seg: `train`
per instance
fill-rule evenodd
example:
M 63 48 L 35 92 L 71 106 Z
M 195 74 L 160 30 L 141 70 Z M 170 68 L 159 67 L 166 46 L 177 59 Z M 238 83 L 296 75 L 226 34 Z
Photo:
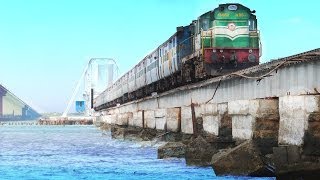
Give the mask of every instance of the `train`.
M 103 92 L 99 97 L 94 100 L 93 108 L 97 111 L 111 107 L 158 93 L 164 92 L 180 86 L 210 78 L 253 66 L 258 65 L 261 54 L 261 48 L 260 33 L 257 27 L 257 19 L 255 14 L 256 10 L 251 10 L 245 6 L 237 3 L 228 3 L 226 4 L 221 4 L 216 8 L 203 14 L 186 26 L 180 26 L 176 28 L 176 32 L 163 43 L 146 56 L 137 64 Z

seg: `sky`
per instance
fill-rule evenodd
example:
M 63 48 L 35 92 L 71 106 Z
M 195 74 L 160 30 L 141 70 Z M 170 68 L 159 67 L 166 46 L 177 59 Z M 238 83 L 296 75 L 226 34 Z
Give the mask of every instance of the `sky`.
M 320 44 L 320 16 L 319 9 L 320 1 L 314 0 L 295 1 L 289 0 L 236 0 L 232 1 L 220 0 L 89 0 L 0 0 L 0 83 L 39 112 L 63 112 L 85 66 L 90 58 L 99 57 L 106 57 L 116 59 L 121 74 L 128 71 L 148 53 L 157 47 L 174 33 L 177 26 L 187 25 L 194 19 L 206 12 L 212 10 L 222 3 L 231 2 L 241 3 L 252 10 L 256 10 L 258 25 L 261 35 L 263 56 L 261 62 L 267 62 L 274 59 L 317 48 Z

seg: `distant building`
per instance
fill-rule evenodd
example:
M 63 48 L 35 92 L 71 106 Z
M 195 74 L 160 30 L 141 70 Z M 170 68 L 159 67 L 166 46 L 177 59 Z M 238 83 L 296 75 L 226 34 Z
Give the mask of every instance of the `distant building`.
M 76 112 L 80 113 L 84 113 L 85 111 L 85 107 L 86 109 L 85 105 L 85 101 L 76 101 Z
M 35 119 L 41 116 L 41 115 L 24 102 L 2 85 L 0 83 L 0 120 L 30 120 Z

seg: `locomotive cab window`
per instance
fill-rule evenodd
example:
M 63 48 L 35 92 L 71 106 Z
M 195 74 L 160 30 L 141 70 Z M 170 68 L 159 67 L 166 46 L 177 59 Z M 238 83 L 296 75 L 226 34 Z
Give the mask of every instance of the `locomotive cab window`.
M 255 20 L 253 19 L 249 19 L 248 22 L 249 29 L 250 31 L 254 31 L 257 29 L 256 25 L 257 27 Z
M 201 23 L 201 28 L 202 30 L 207 31 L 209 28 L 209 19 L 203 19 Z

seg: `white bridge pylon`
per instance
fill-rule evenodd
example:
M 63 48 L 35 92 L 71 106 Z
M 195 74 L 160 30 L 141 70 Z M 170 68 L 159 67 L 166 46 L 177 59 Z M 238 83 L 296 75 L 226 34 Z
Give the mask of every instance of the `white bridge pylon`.
M 111 58 L 91 58 L 86 65 L 74 90 L 66 108 L 61 117 L 66 117 L 72 105 L 75 101 L 75 98 L 79 92 L 80 87 L 83 81 L 84 87 L 83 97 L 85 101 L 86 106 L 85 108 L 85 112 L 87 116 L 91 116 L 93 111 L 92 108 L 93 99 L 105 90 L 108 86 L 112 85 L 113 81 L 118 77 L 119 73 L 119 69 L 117 64 L 115 60 Z

